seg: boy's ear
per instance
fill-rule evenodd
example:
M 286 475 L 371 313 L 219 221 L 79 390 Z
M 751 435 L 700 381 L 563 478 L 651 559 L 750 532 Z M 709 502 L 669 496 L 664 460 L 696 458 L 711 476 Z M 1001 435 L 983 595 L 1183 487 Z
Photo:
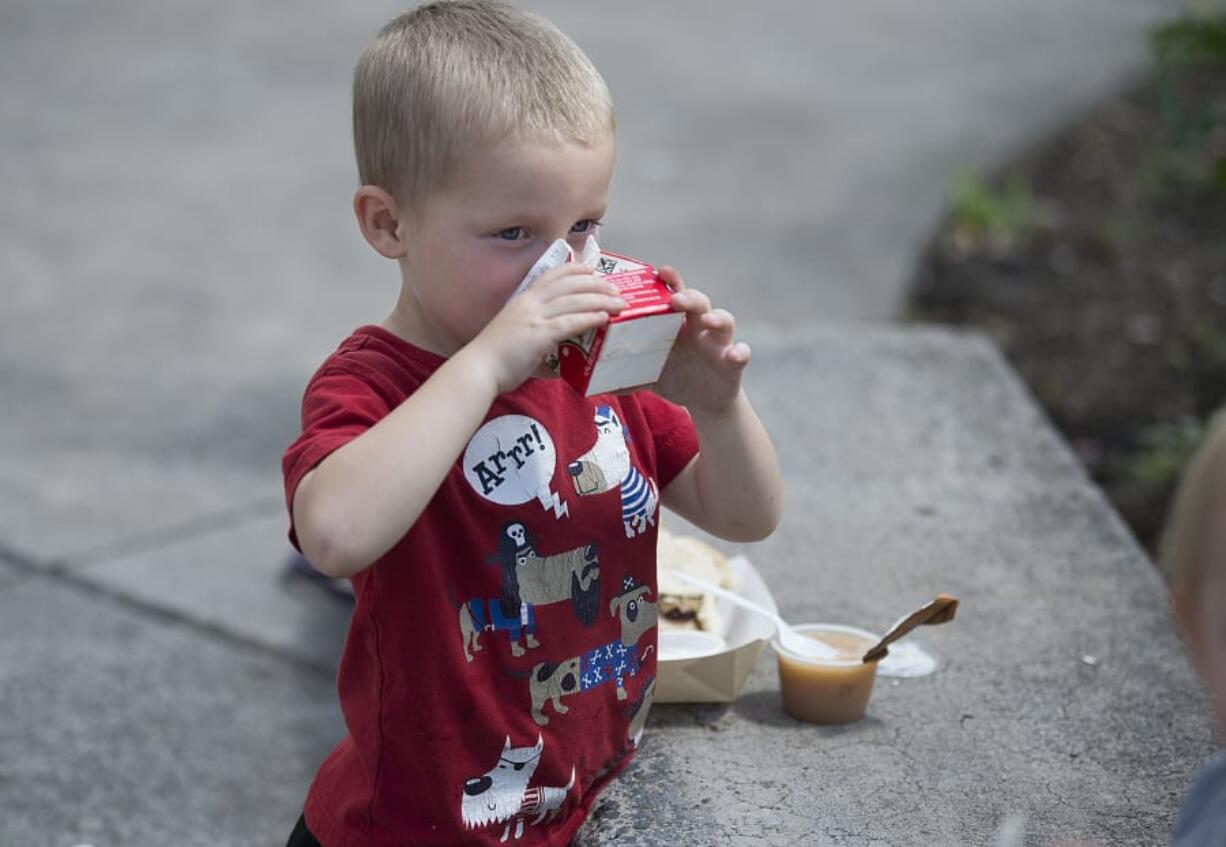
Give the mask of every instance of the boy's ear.
M 372 185 L 362 185 L 354 195 L 354 211 L 364 238 L 379 254 L 387 258 L 400 259 L 405 253 L 405 245 L 402 238 L 401 213 L 398 205 L 390 193 L 383 189 Z

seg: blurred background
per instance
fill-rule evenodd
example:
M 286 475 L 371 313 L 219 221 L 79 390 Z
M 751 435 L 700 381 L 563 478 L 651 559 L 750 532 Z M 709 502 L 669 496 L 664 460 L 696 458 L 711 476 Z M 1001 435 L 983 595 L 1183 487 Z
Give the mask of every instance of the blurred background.
M 146 532 L 278 497 L 278 455 L 295 427 L 297 399 L 312 368 L 356 325 L 383 317 L 395 298 L 396 271 L 362 244 L 349 208 L 355 177 L 349 134 L 348 87 L 352 64 L 364 43 L 401 5 L 132 3 L 105 5 L 9 1 L 0 13 L 4 130 L 0 155 L 0 262 L 6 293 L 0 336 L 4 394 L 3 541 L 36 557 L 71 556 Z M 1120 87 L 1149 59 L 1145 29 L 1175 7 L 1155 0 L 912 3 L 886 0 L 846 10 L 839 4 L 629 4 L 611 15 L 566 3 L 530 3 L 572 35 L 605 72 L 619 108 L 620 160 L 605 240 L 611 248 L 673 264 L 738 315 L 752 341 L 752 324 L 888 321 L 902 313 L 908 279 L 938 220 L 955 174 L 999 165 Z
M 356 180 L 349 133 L 348 86 L 355 55 L 399 4 L 129 2 L 105 5 L 11 0 L 0 7 L 0 266 L 6 297 L 0 315 L 0 436 L 0 542 L 35 559 L 80 557 L 253 511 L 279 510 L 278 458 L 295 429 L 298 397 L 311 370 L 354 326 L 382 318 L 394 301 L 397 271 L 362 243 L 349 207 Z M 556 20 L 603 68 L 619 108 L 620 152 L 605 240 L 610 248 L 672 264 L 737 315 L 750 342 L 783 326 L 891 321 L 912 313 L 909 289 L 953 195 L 959 221 L 984 216 L 985 239 L 998 247 L 1002 227 L 1019 246 L 1032 226 L 1052 226 L 1041 165 L 1022 170 L 1012 192 L 997 198 L 991 180 L 1001 167 L 1152 71 L 1149 27 L 1184 8 L 1171 0 L 943 0 L 937 3 L 879 0 L 868 4 L 629 3 L 612 13 L 557 1 L 524 4 Z M 1134 234 L 1116 212 L 1104 212 L 1106 239 L 1130 244 Z M 1070 237 L 1057 250 L 1056 274 L 1076 260 L 1082 242 Z M 978 236 L 959 238 L 958 263 L 979 249 Z M 1180 118 L 1213 122 L 1211 109 Z M 1025 305 L 1028 316 L 1048 308 L 1038 299 Z M 1137 333 L 1162 332 L 1145 319 Z
M 1181 471 L 1226 396 L 1226 20 L 1219 6 L 1203 5 L 1148 30 L 1149 62 L 1128 84 L 1010 160 L 985 173 L 968 170 L 953 177 L 947 193 L 947 213 L 917 267 L 909 293 L 909 317 L 972 326 L 987 332 L 999 345 L 1144 546 L 1156 553 L 1169 501 Z
M 875 0 L 871 2 L 621 2 L 615 7 L 542 0 L 521 4 L 556 21 L 604 71 L 619 111 L 619 158 L 604 245 L 677 268 L 736 316 L 750 343 L 819 326 L 868 327 L 897 322 L 939 322 L 981 328 L 993 337 L 1146 544 L 1152 544 L 1175 474 L 1226 390 L 1226 26 L 1221 5 L 1160 0 Z M 247 719 L 276 725 L 279 707 L 320 740 L 288 753 L 310 773 L 337 727 L 327 675 L 344 630 L 345 606 L 278 578 L 287 553 L 279 455 L 296 433 L 299 397 L 312 370 L 357 325 L 380 320 L 395 302 L 397 270 L 363 244 L 349 207 L 356 180 L 349 131 L 349 78 L 359 51 L 401 3 L 69 2 L 4 0 L 0 11 L 0 588 L 47 574 L 321 672 L 303 718 L 290 685 L 283 703 Z M 47 735 L 0 727 L 0 741 L 46 752 L 39 766 L 24 760 L 19 778 L 56 792 L 75 785 L 54 757 L 74 714 L 107 704 L 51 698 Z M 10 822 L 38 812 L 25 790 L 10 796 Z M 56 662 L 77 662 L 91 632 L 73 630 L 78 641 Z M 129 789 L 90 787 L 98 809 Z M 17 780 L 0 751 L 0 795 Z M 282 796 L 292 809 L 304 785 L 291 779 Z M 0 709 L 25 714 L 13 693 Z M 49 642 L 63 633 L 42 614 Z

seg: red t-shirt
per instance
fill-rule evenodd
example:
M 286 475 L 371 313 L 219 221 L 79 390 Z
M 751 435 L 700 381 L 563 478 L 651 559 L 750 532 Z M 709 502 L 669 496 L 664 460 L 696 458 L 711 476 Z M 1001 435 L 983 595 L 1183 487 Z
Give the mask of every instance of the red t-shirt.
M 600 789 L 630 760 L 650 706 L 656 669 L 655 553 L 660 492 L 698 452 L 695 432 L 686 411 L 646 391 L 627 396 L 583 398 L 560 380 L 530 379 L 516 391 L 499 396 L 423 513 L 391 551 L 353 578 L 356 603 L 338 675 L 338 691 L 348 734 L 325 760 L 312 784 L 304 810 L 308 828 L 327 847 L 478 844 L 565 845 L 573 838 Z M 289 505 L 301 478 L 322 459 L 392 411 L 446 360 L 370 325 L 348 337 L 310 380 L 303 401 L 303 431 L 282 460 Z

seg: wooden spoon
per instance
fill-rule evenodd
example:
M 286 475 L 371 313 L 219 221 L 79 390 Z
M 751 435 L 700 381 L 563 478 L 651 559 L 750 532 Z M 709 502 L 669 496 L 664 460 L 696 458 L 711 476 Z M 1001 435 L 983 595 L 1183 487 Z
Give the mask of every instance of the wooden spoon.
M 957 598 L 946 594 L 939 594 L 934 600 L 902 618 L 892 626 L 882 639 L 865 653 L 863 659 L 864 663 L 880 660 L 888 654 L 887 645 L 897 640 L 918 626 L 942 624 L 953 620 L 959 602 Z

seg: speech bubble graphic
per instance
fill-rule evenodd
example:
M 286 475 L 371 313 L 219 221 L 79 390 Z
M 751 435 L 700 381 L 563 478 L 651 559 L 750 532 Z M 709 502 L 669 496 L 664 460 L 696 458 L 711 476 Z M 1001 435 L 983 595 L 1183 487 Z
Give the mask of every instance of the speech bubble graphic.
M 501 505 L 518 505 L 536 499 L 544 509 L 552 509 L 557 519 L 568 515 L 568 505 L 550 488 L 556 465 L 556 451 L 552 438 L 542 424 L 531 417 L 520 415 L 505 415 L 486 422 L 472 437 L 465 451 L 463 465 L 466 478 L 474 490 L 484 498 Z

